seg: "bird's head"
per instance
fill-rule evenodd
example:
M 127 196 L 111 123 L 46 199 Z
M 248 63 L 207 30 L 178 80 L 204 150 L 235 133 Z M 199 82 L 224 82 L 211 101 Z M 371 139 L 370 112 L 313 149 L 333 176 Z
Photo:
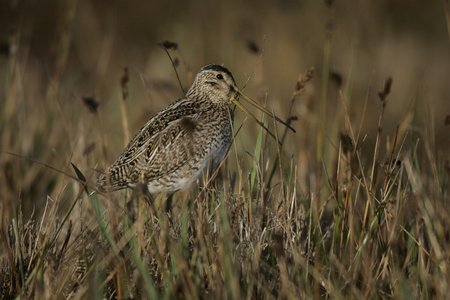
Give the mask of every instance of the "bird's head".
M 220 104 L 224 103 L 229 104 L 233 103 L 241 109 L 248 115 L 267 130 L 274 138 L 275 136 L 237 100 L 240 97 L 249 103 L 292 130 L 295 131 L 292 127 L 277 117 L 265 108 L 247 96 L 238 89 L 231 73 L 227 68 L 215 64 L 211 64 L 204 67 L 200 70 L 186 95 L 186 97 L 193 99 L 197 99 L 205 101 L 209 101 Z
M 231 72 L 226 68 L 219 65 L 212 64 L 204 67 L 200 70 L 186 96 L 193 99 L 206 100 L 218 103 L 228 103 L 234 96 L 238 90 Z

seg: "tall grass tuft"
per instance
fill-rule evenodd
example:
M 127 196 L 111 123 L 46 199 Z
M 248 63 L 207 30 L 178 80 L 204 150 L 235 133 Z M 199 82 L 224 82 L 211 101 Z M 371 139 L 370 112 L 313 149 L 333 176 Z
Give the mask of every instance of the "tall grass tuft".
M 450 259 L 449 156 L 448 69 L 448 45 L 441 44 L 442 31 L 432 30 L 435 23 L 422 21 L 426 35 L 402 34 L 407 17 L 379 23 L 390 15 L 382 4 L 359 3 L 359 15 L 342 3 L 327 1 L 326 9 L 315 2 L 280 5 L 251 2 L 251 12 L 265 13 L 263 18 L 236 19 L 235 5 L 198 4 L 194 12 L 188 4 L 181 4 L 184 13 L 166 21 L 167 11 L 175 12 L 173 5 L 149 2 L 136 7 L 120 2 L 104 10 L 100 4 L 74 0 L 43 9 L 42 15 L 34 13 L 34 7 L 12 1 L 9 8 L 17 18 L 4 41 L 0 35 L 0 216 L 0 299 L 338 299 L 448 299 Z M 218 171 L 205 175 L 188 191 L 178 192 L 168 199 L 161 196 L 151 201 L 140 189 L 101 194 L 94 187 L 98 171 L 123 149 L 123 142 L 152 115 L 180 96 L 192 80 L 192 71 L 208 63 L 223 63 L 232 70 L 240 87 L 248 79 L 246 93 L 264 104 L 297 130 L 295 134 L 258 116 L 276 134 L 274 139 L 236 110 L 234 143 Z M 267 33 L 263 47 L 244 35 L 260 36 L 259 27 Z M 156 44 L 160 34 L 175 35 L 181 41 Z M 332 16 L 324 31 L 323 8 Z M 444 5 L 444 14 L 449 25 L 449 4 Z M 369 13 L 375 17 L 356 21 Z M 220 17 L 210 12 L 219 7 Z M 243 72 L 257 70 L 249 77 Z M 426 18 L 421 12 L 414 19 Z M 196 35 L 185 35 L 188 28 Z M 256 20 L 259 26 L 248 26 Z

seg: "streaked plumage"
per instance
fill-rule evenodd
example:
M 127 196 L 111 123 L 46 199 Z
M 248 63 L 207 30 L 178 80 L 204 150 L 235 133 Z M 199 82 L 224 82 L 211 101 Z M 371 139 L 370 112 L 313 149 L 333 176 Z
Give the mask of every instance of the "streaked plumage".
M 124 151 L 105 173 L 98 178 L 97 187 L 106 191 L 112 191 L 134 186 L 138 183 L 146 183 L 151 194 L 157 194 L 163 191 L 169 193 L 187 188 L 198 178 L 210 161 L 216 167 L 232 143 L 232 133 L 233 113 L 229 106 L 230 100 L 236 92 L 234 79 L 227 69 L 217 65 L 210 65 L 203 68 L 196 77 L 192 85 L 184 97 L 171 104 L 151 118 L 134 137 Z
M 201 69 L 185 96 L 171 104 L 151 118 L 134 137 L 124 151 L 105 173 L 98 178 L 97 188 L 103 191 L 113 191 L 135 186 L 139 183 L 147 184 L 150 194 L 156 195 L 162 192 L 169 194 L 176 191 L 186 189 L 199 178 L 202 172 L 207 166 L 216 167 L 230 147 L 232 140 L 233 112 L 230 107 L 231 102 L 235 104 L 246 111 L 243 107 L 235 98 L 236 94 L 242 95 L 245 99 L 281 122 L 278 118 L 241 93 L 238 89 L 232 75 L 228 69 L 218 65 L 208 65 Z

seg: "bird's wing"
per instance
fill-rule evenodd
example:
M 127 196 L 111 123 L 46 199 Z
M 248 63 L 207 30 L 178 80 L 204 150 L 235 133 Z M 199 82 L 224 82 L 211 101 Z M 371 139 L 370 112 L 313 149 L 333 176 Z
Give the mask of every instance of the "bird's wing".
M 149 120 L 134 137 L 123 152 L 104 174 L 99 177 L 97 186 L 107 190 L 114 190 L 125 188 L 129 183 L 139 181 L 142 172 L 145 174 L 145 180 L 150 181 L 173 171 L 185 163 L 189 150 L 185 142 L 183 143 L 177 142 L 187 136 L 191 130 L 192 120 L 198 117 L 199 107 L 195 102 L 182 98 L 165 108 Z M 171 147 L 170 151 L 164 150 Z M 172 154 L 179 152 L 176 156 Z M 163 167 L 161 163 L 167 164 Z

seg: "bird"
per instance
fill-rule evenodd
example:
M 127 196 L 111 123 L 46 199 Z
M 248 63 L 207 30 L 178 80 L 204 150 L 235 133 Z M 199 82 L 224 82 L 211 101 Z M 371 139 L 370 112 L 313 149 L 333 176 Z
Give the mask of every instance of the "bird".
M 138 132 L 129 143 L 123 152 L 111 165 L 105 172 L 98 177 L 96 187 L 100 192 L 111 192 L 144 184 L 148 189 L 149 195 L 155 196 L 161 193 L 169 194 L 188 189 L 201 175 L 205 169 L 214 170 L 220 163 L 232 144 L 234 114 L 232 104 L 236 105 L 274 136 L 270 131 L 237 100 L 240 97 L 295 132 L 293 128 L 243 93 L 238 88 L 231 72 L 221 65 L 212 64 L 204 67 L 199 71 L 185 96 L 172 103 L 152 117 Z

